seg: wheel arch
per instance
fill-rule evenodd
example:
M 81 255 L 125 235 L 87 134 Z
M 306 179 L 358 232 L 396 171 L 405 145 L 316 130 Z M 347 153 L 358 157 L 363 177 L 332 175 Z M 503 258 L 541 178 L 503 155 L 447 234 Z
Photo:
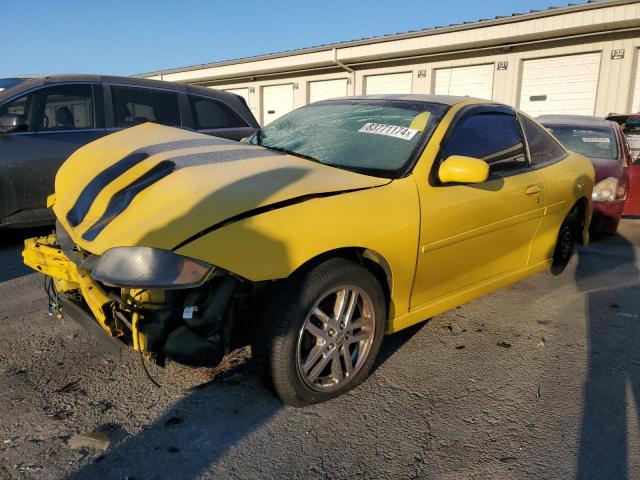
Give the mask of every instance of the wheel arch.
M 388 311 L 391 304 L 391 294 L 393 287 L 393 276 L 391 266 L 384 256 L 372 249 L 352 246 L 354 247 L 343 247 L 327 251 L 317 255 L 309 259 L 290 274 L 292 275 L 302 270 L 309 270 L 319 264 L 332 258 L 344 258 L 354 262 L 362 266 L 375 276 L 380 284 L 385 295 L 385 301 Z
M 582 245 L 587 245 L 589 241 L 589 235 L 588 231 L 589 225 L 589 203 L 586 197 L 580 197 L 574 204 L 569 212 L 568 216 L 575 214 L 578 221 L 574 226 L 574 232 L 573 232 L 577 242 Z

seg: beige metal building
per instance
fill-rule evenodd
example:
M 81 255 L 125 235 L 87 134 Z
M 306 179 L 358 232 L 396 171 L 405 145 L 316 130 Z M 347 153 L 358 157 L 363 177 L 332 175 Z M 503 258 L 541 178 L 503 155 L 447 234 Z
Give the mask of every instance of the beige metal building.
M 346 42 L 279 53 L 143 74 L 142 77 L 190 83 L 228 90 L 243 96 L 258 119 L 265 124 L 296 108 L 321 99 L 350 95 L 390 93 L 425 93 L 467 95 L 492 99 L 515 106 L 535 116 L 548 113 L 603 115 L 613 112 L 640 111 L 640 0 L 610 0 L 569 6 L 450 26 Z

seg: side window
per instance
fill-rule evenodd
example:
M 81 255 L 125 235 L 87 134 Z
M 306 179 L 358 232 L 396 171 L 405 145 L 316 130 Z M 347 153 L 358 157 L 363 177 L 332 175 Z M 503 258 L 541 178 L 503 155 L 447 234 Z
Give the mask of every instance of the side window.
M 127 127 L 146 122 L 153 122 L 173 126 L 180 126 L 180 118 L 177 94 L 173 92 L 134 87 L 111 86 L 113 99 L 116 127 Z
M 223 103 L 215 100 L 203 97 L 189 95 L 194 118 L 194 125 L 195 129 L 213 129 L 222 128 L 245 127 L 247 126 L 246 122 L 241 119 L 233 110 Z
M 94 128 L 94 108 L 92 90 L 90 85 L 79 85 L 73 84 L 47 87 L 28 94 L 0 107 L 0 115 L 9 114 L 24 115 L 29 127 L 27 131 L 55 131 Z
M 472 157 L 484 160 L 489 164 L 491 173 L 503 172 L 522 168 L 527 166 L 525 148 L 519 123 L 515 115 L 489 112 L 472 114 L 463 119 L 456 125 L 443 149 L 442 161 L 453 155 L 460 155 Z
M 33 104 L 34 94 L 28 94 L 13 100 L 0 106 L 0 116 L 9 115 L 22 117 L 29 127 L 28 131 L 35 131 L 35 125 L 29 121 L 28 114 L 31 104 Z
M 566 156 L 566 151 L 548 132 L 523 115 L 521 115 L 520 119 L 528 142 L 531 159 L 531 165 L 535 166 L 543 164 L 550 163 L 560 160 Z

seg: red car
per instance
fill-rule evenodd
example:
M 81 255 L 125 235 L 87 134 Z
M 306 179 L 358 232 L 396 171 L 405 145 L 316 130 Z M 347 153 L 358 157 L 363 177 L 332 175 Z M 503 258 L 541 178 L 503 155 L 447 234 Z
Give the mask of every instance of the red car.
M 559 141 L 568 149 L 584 155 L 590 159 L 594 166 L 596 184 L 593 190 L 594 211 L 591 226 L 591 232 L 612 234 L 616 231 L 624 209 L 629 187 L 628 169 L 632 162 L 630 151 L 619 124 L 613 121 L 597 117 L 561 115 L 547 115 L 537 118 L 541 123 L 552 132 Z
M 623 215 L 640 217 L 640 114 L 628 114 L 624 115 L 612 114 L 607 119 L 617 122 L 621 127 L 628 143 L 632 158 L 632 162 L 629 166 L 628 173 L 630 184 L 630 188 L 624 210 Z

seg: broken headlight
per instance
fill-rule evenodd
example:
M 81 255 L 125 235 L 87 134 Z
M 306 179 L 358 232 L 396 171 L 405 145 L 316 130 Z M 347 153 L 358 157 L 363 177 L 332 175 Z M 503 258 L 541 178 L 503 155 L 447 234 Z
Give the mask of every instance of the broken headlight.
M 213 266 L 201 261 L 179 255 L 169 251 L 146 247 L 115 247 L 104 253 L 97 261 L 92 271 L 92 278 L 108 285 L 122 287 L 157 289 L 185 289 L 199 286 L 209 279 L 214 270 Z

